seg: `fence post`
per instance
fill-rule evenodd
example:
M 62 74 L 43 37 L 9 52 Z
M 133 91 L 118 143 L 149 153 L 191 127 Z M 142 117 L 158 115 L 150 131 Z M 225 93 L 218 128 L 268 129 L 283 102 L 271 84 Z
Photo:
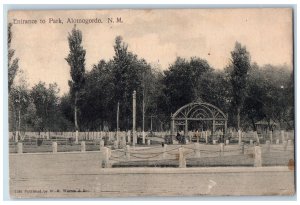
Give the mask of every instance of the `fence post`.
M 270 144 L 273 144 L 273 133 L 271 129 L 270 134 Z
M 15 142 L 18 142 L 19 135 L 19 131 L 16 131 L 15 136 Z
M 130 146 L 128 145 L 127 144 L 125 152 L 127 159 L 128 160 L 130 160 Z
M 118 140 L 117 140 L 115 141 L 114 142 L 114 149 L 118 149 Z
M 229 145 L 230 143 L 230 141 L 228 140 L 226 140 L 226 145 Z
M 241 152 L 241 154 L 244 154 L 244 142 L 241 142 L 240 146 Z
M 184 149 L 185 148 L 181 147 L 179 149 L 179 168 L 186 168 L 186 159 L 185 159 L 183 151 Z
M 100 142 L 100 150 L 101 152 L 104 146 L 104 140 L 101 139 Z
M 276 139 L 276 144 L 279 144 L 279 139 Z
M 52 151 L 53 153 L 57 153 L 57 142 L 52 142 Z
M 149 139 L 147 139 L 147 145 L 151 145 L 151 140 Z
M 220 143 L 220 155 L 223 156 L 224 154 L 224 143 Z
M 285 152 L 287 149 L 287 141 L 285 140 L 283 142 L 283 146 Z
M 78 134 L 79 136 L 78 130 L 76 130 L 75 135 L 75 144 L 78 144 Z
M 168 145 L 166 144 L 164 144 L 162 158 L 165 159 L 166 157 L 166 153 Z
M 200 144 L 199 143 L 195 143 L 194 145 L 195 153 L 195 157 L 199 158 L 200 156 Z
M 260 143 L 259 138 L 257 131 L 255 131 L 255 134 L 254 132 L 258 145 Z
M 216 140 L 213 140 L 213 144 L 215 145 L 216 144 Z
M 205 132 L 205 136 L 206 144 L 208 144 L 208 134 L 206 130 Z
M 292 144 L 292 140 L 289 139 L 287 142 L 287 146 L 291 146 Z
M 23 152 L 23 146 L 22 142 L 18 142 L 17 145 L 17 152 L 18 154 L 22 154 Z
M 250 143 L 250 145 L 253 145 L 253 140 L 251 138 Z
M 129 130 L 127 133 L 127 139 L 128 143 L 131 143 L 131 132 Z
M 262 165 L 262 160 L 261 151 L 261 147 L 259 146 L 255 146 L 254 149 L 255 158 L 254 161 L 254 166 L 257 167 L 261 167 Z
M 268 140 L 267 139 L 266 144 L 267 152 L 270 152 L 270 141 Z
M 137 139 L 134 139 L 138 137 L 136 135 L 138 134 L 134 133 L 133 134 L 132 146 L 135 146 L 136 142 L 137 144 Z
M 285 141 L 284 130 L 281 130 L 281 135 L 282 143 Z
M 86 151 L 85 142 L 86 141 L 81 141 L 81 152 L 85 152 Z
M 242 138 L 242 135 L 241 130 L 238 130 L 238 142 L 240 146 L 242 142 L 241 136 Z
M 110 158 L 111 153 L 109 148 L 105 147 L 104 148 L 104 166 L 105 168 L 109 168 L 110 166 L 109 158 Z

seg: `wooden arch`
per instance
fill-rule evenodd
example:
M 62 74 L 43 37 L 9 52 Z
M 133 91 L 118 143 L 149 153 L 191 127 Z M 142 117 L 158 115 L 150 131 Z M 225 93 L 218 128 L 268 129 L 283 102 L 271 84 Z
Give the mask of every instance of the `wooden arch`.
M 187 134 L 188 130 L 188 122 L 191 121 L 208 121 L 212 122 L 212 134 L 213 136 L 216 130 L 216 126 L 222 126 L 224 129 L 224 133 L 226 133 L 227 127 L 227 123 L 228 117 L 217 107 L 211 104 L 203 102 L 194 102 L 183 106 L 183 107 L 179 108 L 175 113 L 171 115 L 171 133 L 173 136 L 174 132 L 175 126 L 180 125 L 185 125 L 185 134 Z

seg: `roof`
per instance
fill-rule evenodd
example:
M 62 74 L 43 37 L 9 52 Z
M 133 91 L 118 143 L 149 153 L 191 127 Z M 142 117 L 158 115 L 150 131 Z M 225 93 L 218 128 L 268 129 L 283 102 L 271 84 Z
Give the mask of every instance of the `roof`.
M 255 123 L 255 125 L 270 125 L 268 124 L 273 125 L 277 125 L 277 123 L 271 119 L 269 122 L 266 120 L 261 120 Z

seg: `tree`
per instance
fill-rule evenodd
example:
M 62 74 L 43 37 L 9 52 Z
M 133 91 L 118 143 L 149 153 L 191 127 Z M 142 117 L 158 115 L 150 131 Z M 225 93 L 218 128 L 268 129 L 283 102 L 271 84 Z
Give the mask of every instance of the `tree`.
M 8 88 L 10 93 L 11 87 L 12 85 L 16 75 L 19 67 L 18 63 L 19 59 L 17 58 L 13 59 L 13 58 L 15 51 L 15 50 L 11 48 L 11 43 L 13 35 L 11 31 L 12 25 L 12 23 L 9 23 L 8 28 Z
M 17 58 L 13 59 L 13 58 L 15 51 L 15 50 L 11 48 L 11 44 L 13 35 L 11 30 L 12 28 L 12 23 L 9 23 L 8 26 L 8 83 L 9 103 L 9 124 L 11 128 L 13 127 L 14 129 L 12 130 L 16 131 L 17 129 L 17 123 L 16 125 L 17 120 L 16 115 L 17 117 L 16 111 L 16 107 L 14 96 L 15 96 L 14 93 L 16 90 L 12 88 L 13 83 L 18 71 L 19 67 L 18 63 L 19 59 Z M 15 135 L 15 140 L 17 140 L 18 135 Z
M 79 130 L 78 121 L 78 103 L 80 96 L 80 92 L 82 89 L 84 85 L 85 81 L 85 59 L 86 51 L 81 44 L 82 44 L 82 33 L 80 30 L 76 29 L 76 25 L 75 25 L 68 37 L 68 40 L 70 52 L 67 58 L 64 59 L 68 62 L 68 63 L 71 69 L 70 68 L 71 79 L 69 82 L 70 90 L 72 98 L 73 96 L 74 102 L 74 118 L 75 128 L 77 132 Z
M 237 43 L 236 41 L 234 50 L 231 53 L 231 65 L 232 67 L 230 75 L 230 80 L 232 87 L 232 107 L 235 111 L 236 115 L 237 127 L 235 128 L 240 129 L 240 123 L 241 119 L 240 117 L 242 106 L 243 106 L 246 95 L 247 84 L 248 72 L 251 66 L 250 65 L 250 55 L 245 46 L 242 46 L 238 41 Z
M 113 110 L 113 94 L 112 96 L 114 86 L 113 82 L 112 71 L 112 61 L 106 62 L 104 60 L 100 60 L 98 64 L 93 65 L 92 71 L 87 72 L 86 77 L 85 89 L 84 96 L 84 101 L 80 106 L 81 112 L 82 110 L 81 119 L 82 120 L 81 125 L 87 130 L 98 130 L 104 127 L 109 122 L 115 120 L 115 116 L 107 110 Z
M 182 58 L 177 58 L 175 62 L 170 66 L 168 70 L 164 71 L 164 77 L 163 81 L 164 87 L 164 105 L 162 105 L 166 115 L 169 116 L 182 106 L 186 104 L 196 100 L 201 96 L 200 92 L 203 92 L 198 89 L 202 89 L 199 85 L 200 80 L 204 73 L 212 71 L 212 69 L 206 60 L 194 57 L 189 60 Z
M 69 126 L 69 122 L 63 117 L 62 110 L 60 106 L 60 101 L 58 95 L 59 89 L 56 83 L 47 85 L 43 82 L 40 82 L 34 86 L 31 91 L 30 96 L 32 100 L 33 104 L 29 109 L 35 111 L 36 120 L 32 121 L 32 125 L 36 130 L 41 131 L 55 131 L 68 130 Z
M 142 81 L 141 74 L 145 66 L 147 66 L 145 61 L 138 59 L 137 55 L 133 54 L 132 52 L 128 51 L 128 46 L 123 40 L 121 36 L 117 36 L 115 40 L 114 51 L 115 49 L 115 54 L 113 58 L 113 63 L 112 72 L 114 87 L 114 104 L 113 113 L 117 113 L 117 105 L 119 102 L 120 108 L 120 129 L 129 129 L 131 125 L 130 117 L 132 113 L 132 94 L 134 90 L 137 92 L 137 102 L 142 102 Z M 141 108 L 137 106 L 137 116 L 140 116 Z

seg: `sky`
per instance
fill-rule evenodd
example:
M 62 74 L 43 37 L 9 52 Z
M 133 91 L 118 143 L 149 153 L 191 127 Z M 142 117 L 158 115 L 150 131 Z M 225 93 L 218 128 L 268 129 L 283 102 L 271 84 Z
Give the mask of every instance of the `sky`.
M 206 59 L 211 66 L 216 69 L 222 69 L 230 63 L 230 53 L 233 49 L 236 40 L 246 46 L 251 56 L 251 61 L 261 65 L 269 64 L 278 65 L 286 65 L 292 68 L 293 62 L 293 49 L 292 10 L 279 8 L 275 9 L 187 9 L 123 10 L 86 10 L 68 11 L 64 10 L 58 11 L 10 11 L 8 20 L 13 23 L 22 20 L 37 20 L 37 24 L 13 24 L 12 30 L 13 34 L 12 47 L 15 51 L 15 57 L 19 58 L 19 67 L 24 71 L 29 87 L 41 81 L 48 83 L 57 83 L 60 89 L 60 95 L 69 91 L 68 82 L 70 78 L 70 68 L 65 59 L 69 52 L 67 37 L 75 23 L 68 23 L 68 18 L 85 19 L 101 19 L 103 23 L 82 24 L 77 22 L 76 27 L 82 31 L 83 37 L 83 46 L 86 50 L 86 71 L 91 70 L 92 66 L 102 59 L 107 60 L 111 59 L 114 54 L 113 46 L 115 37 L 119 35 L 123 37 L 124 42 L 128 43 L 128 49 L 140 57 L 164 70 L 175 61 L 176 57 L 182 57 L 189 58 L 195 56 Z M 50 18 L 59 19 L 64 23 L 49 23 Z M 115 23 L 108 23 L 108 18 L 112 18 Z M 117 18 L 121 18 L 123 23 L 116 23 Z M 45 19 L 45 23 L 40 22 Z

